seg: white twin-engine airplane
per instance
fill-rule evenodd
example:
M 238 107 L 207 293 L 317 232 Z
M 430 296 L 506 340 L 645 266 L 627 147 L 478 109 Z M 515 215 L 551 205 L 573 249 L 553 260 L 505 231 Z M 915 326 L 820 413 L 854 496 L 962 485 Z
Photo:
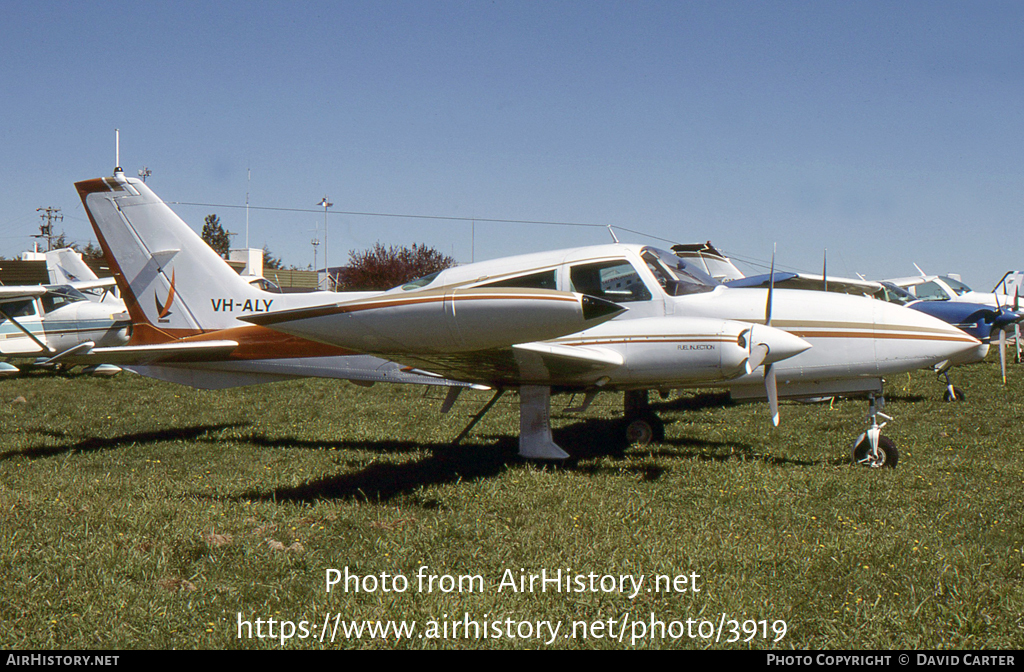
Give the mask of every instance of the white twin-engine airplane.
M 106 351 L 133 357 L 147 347 L 161 353 L 158 366 L 130 367 L 148 375 L 206 387 L 246 384 L 241 374 L 263 375 L 269 366 L 328 347 L 338 356 L 379 356 L 414 367 L 426 378 L 442 377 L 497 389 L 485 412 L 505 389 L 518 388 L 520 395 L 520 454 L 530 458 L 563 459 L 569 456 L 553 440 L 549 422 L 551 390 L 586 392 L 585 407 L 600 390 L 625 390 L 629 432 L 649 438 L 661 425 L 646 406 L 646 390 L 725 385 L 739 398 L 768 397 L 777 423 L 777 396 L 871 395 L 871 427 L 857 441 L 855 460 L 872 466 L 895 465 L 897 453 L 875 420 L 875 395 L 882 396 L 882 376 L 930 366 L 951 358 L 978 358 L 980 342 L 943 322 L 901 307 L 858 297 L 777 290 L 728 289 L 679 257 L 651 247 L 615 244 L 505 258 L 456 267 L 383 293 L 270 294 L 247 284 L 141 181 L 116 175 L 76 184 L 135 322 L 132 346 Z M 458 389 L 444 403 L 449 409 Z
M 139 373 L 199 387 L 218 388 L 302 376 L 466 386 L 475 383 L 503 390 L 514 387 L 521 391 L 521 453 L 527 457 L 561 459 L 569 456 L 552 441 L 549 420 L 551 386 L 586 389 L 677 386 L 723 382 L 808 348 L 803 340 L 771 327 L 714 318 L 661 318 L 617 323 L 601 331 L 598 345 L 562 344 L 550 340 L 589 329 L 627 310 L 621 295 L 594 287 L 608 297 L 596 298 L 583 291 L 561 291 L 552 286 L 418 286 L 415 282 L 396 292 L 272 294 L 246 283 L 141 181 L 119 175 L 76 184 L 135 324 L 130 346 L 80 353 L 79 361 L 99 360 L 122 364 Z M 248 321 L 281 314 L 307 324 L 331 323 L 326 333 L 295 335 Z M 429 369 L 409 369 L 389 360 L 408 365 L 429 364 Z

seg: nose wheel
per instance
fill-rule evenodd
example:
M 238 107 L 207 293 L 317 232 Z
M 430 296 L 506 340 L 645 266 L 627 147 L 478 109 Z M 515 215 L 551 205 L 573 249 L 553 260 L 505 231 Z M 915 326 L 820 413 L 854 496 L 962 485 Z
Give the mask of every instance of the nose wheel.
M 953 385 L 950 380 L 947 372 L 943 372 L 942 374 L 945 378 L 946 385 L 946 389 L 944 393 L 944 399 L 946 402 L 965 401 L 965 395 L 962 389 Z
M 857 438 L 852 449 L 851 454 L 854 464 L 874 468 L 895 468 L 898 462 L 898 452 L 893 442 L 886 437 L 881 436 L 881 430 L 888 422 L 878 423 L 878 416 L 888 421 L 893 419 L 882 412 L 878 409 L 884 406 L 884 396 L 877 398 L 872 394 L 869 399 L 868 429 Z

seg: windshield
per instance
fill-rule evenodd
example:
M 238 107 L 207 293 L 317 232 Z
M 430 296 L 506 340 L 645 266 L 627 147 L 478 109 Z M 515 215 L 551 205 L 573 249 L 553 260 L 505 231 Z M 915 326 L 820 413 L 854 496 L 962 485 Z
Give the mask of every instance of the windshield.
M 875 296 L 882 300 L 900 305 L 906 305 L 919 299 L 906 290 L 889 282 L 883 282 L 881 292 Z
M 87 297 L 77 290 L 68 285 L 51 288 L 41 299 L 43 307 L 44 313 L 48 313 L 58 308 L 75 302 L 88 301 Z
M 679 296 L 713 291 L 720 283 L 696 265 L 669 252 L 653 248 L 646 248 L 641 252 L 641 256 L 666 293 L 672 296 Z
M 430 284 L 440 273 L 440 271 L 433 273 L 414 280 L 400 286 L 402 291 L 409 291 L 422 288 Z
M 959 297 L 973 290 L 963 283 L 949 276 L 942 276 L 942 279 Z

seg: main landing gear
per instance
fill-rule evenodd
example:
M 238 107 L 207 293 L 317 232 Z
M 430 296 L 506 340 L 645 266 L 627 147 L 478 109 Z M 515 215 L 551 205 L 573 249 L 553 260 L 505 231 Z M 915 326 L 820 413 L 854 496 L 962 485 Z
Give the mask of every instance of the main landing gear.
M 664 438 L 664 422 L 651 410 L 647 390 L 632 390 L 624 392 L 624 419 L 626 439 L 630 445 L 639 446 L 645 446 L 654 441 L 661 442 Z
M 872 393 L 869 398 L 868 429 L 857 438 L 852 449 L 852 459 L 855 464 L 876 468 L 886 467 L 895 468 L 898 461 L 898 452 L 893 442 L 886 437 L 881 436 L 881 430 L 888 422 L 877 423 L 877 417 L 882 417 L 887 421 L 893 418 L 879 411 L 884 405 L 884 395 L 877 397 Z

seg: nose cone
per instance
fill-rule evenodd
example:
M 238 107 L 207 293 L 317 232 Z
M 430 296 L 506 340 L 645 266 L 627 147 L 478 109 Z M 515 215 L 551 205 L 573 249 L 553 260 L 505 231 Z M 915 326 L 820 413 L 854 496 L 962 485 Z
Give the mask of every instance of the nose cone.
M 763 325 L 754 325 L 751 330 L 751 344 L 755 346 L 760 345 L 767 346 L 767 353 L 764 359 L 764 363 L 773 363 L 793 357 L 811 348 L 811 344 L 801 338 L 783 330 Z

